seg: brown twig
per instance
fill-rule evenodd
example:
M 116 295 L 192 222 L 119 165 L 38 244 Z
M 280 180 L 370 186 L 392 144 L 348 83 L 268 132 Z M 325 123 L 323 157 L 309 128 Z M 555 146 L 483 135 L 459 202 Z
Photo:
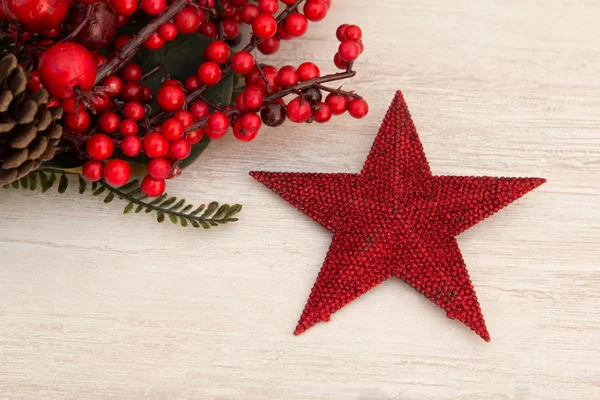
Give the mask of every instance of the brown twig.
M 105 78 L 121 68 L 133 58 L 144 43 L 159 27 L 172 18 L 188 4 L 189 0 L 176 0 L 170 5 L 156 18 L 139 31 L 134 37 L 105 63 L 100 68 L 97 73 L 95 84 L 100 84 Z

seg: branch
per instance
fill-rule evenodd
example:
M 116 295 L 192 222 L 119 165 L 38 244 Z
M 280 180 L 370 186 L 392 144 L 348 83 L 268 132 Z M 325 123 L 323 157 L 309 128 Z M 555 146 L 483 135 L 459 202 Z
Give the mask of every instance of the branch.
M 95 85 L 99 84 L 107 77 L 120 69 L 133 58 L 144 43 L 153 33 L 157 31 L 159 27 L 172 18 L 188 4 L 189 0 L 176 0 L 169 6 L 156 18 L 139 31 L 129 42 L 105 63 L 100 68 L 97 73 Z

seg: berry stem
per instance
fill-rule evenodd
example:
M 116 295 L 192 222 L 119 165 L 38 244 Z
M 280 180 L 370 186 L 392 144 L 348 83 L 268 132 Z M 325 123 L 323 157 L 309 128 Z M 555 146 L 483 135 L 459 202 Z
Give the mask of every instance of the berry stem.
M 357 93 L 341 90 L 341 88 L 335 89 L 324 86 L 320 84 L 316 84 L 315 87 L 321 90 L 331 93 L 353 97 L 362 97 L 356 94 Z
M 354 77 L 357 73 L 354 71 L 348 71 L 346 72 L 338 73 L 327 75 L 310 80 L 301 82 L 293 86 L 286 88 L 274 93 L 267 97 L 265 97 L 263 104 L 267 104 L 287 96 L 288 95 L 312 87 L 322 86 L 323 83 L 346 79 Z M 206 117 L 197 121 L 188 128 L 185 132 L 189 132 L 206 126 L 208 122 L 209 117 Z M 241 112 L 236 108 L 232 108 L 223 112 L 228 116 Z M 327 88 L 327 91 L 334 91 L 334 89 Z M 356 97 L 356 94 L 350 94 L 351 96 Z
M 98 85 L 107 77 L 120 69 L 133 58 L 144 43 L 153 33 L 157 31 L 159 27 L 172 18 L 188 4 L 189 0 L 175 0 L 172 4 L 167 7 L 160 15 L 149 23 L 143 28 L 120 50 L 105 63 L 100 68 L 97 72 L 95 84 Z

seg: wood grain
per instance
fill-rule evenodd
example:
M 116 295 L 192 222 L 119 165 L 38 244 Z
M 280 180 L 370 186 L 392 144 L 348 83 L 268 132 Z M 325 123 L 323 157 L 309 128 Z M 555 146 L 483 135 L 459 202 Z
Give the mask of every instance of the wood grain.
M 344 116 L 324 126 L 306 125 L 263 131 L 254 143 L 242 144 L 229 137 L 211 146 L 199 163 L 169 185 L 170 191 L 190 200 L 244 202 L 240 223 L 206 233 L 158 223 L 144 216 L 122 216 L 120 203 L 107 206 L 89 196 L 30 193 L 2 190 L 0 199 L 0 399 L 592 399 L 600 397 L 600 63 L 600 5 L 597 1 L 485 0 L 381 0 L 374 2 L 336 0 L 326 22 L 312 25 L 305 39 L 286 43 L 272 61 L 278 65 L 309 59 L 326 65 L 337 49 L 333 31 L 342 22 L 358 23 L 364 28 L 366 51 L 357 64 L 358 76 L 345 86 L 362 92 L 371 104 L 370 117 L 357 121 Z M 398 280 L 389 280 L 334 315 L 332 322 L 318 325 L 297 338 L 291 335 L 328 247 L 331 235 L 246 175 L 251 170 L 336 172 L 359 171 L 396 89 L 403 90 L 435 174 L 545 176 L 549 183 L 458 237 L 493 340 L 489 345 Z

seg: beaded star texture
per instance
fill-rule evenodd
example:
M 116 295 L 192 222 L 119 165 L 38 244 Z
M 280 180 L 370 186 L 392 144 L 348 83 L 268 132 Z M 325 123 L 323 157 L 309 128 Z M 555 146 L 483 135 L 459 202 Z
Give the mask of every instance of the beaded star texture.
M 328 321 L 333 313 L 388 278 L 395 276 L 406 282 L 444 310 L 449 318 L 460 320 L 485 340 L 490 340 L 476 295 L 455 237 L 466 230 L 545 182 L 542 178 L 508 178 L 453 176 L 433 176 L 401 92 L 398 92 L 385 118 L 361 173 L 303 173 L 251 172 L 252 176 L 334 234 L 332 243 L 294 334 L 299 334 L 320 321 Z

